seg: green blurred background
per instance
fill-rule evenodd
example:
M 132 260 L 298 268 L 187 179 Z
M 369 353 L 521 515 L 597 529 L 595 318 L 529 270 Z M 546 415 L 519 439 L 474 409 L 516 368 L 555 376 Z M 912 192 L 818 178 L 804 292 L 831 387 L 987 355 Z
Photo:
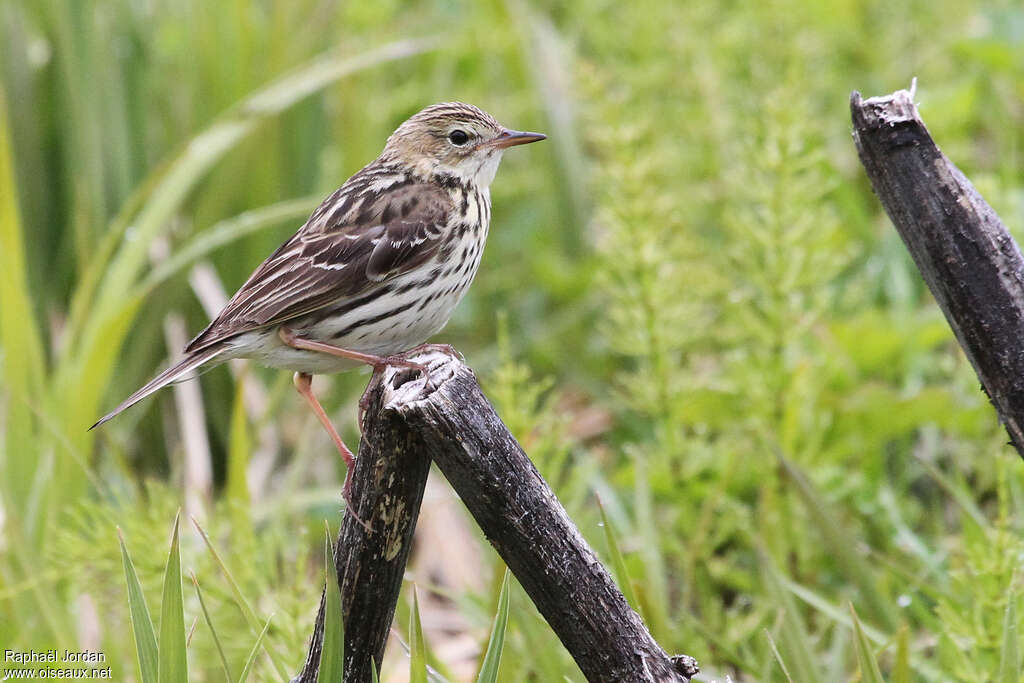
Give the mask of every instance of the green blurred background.
M 202 524 L 261 621 L 274 614 L 253 679 L 275 681 L 301 667 L 322 580 L 323 519 L 337 529 L 342 466 L 324 434 L 293 393 L 287 373 L 227 365 L 148 401 L 95 433 L 84 431 L 95 419 L 161 367 L 324 196 L 376 155 L 399 122 L 432 102 L 458 99 L 480 105 L 509 126 L 547 132 L 549 141 L 507 156 L 494 185 L 492 233 L 477 281 L 440 340 L 456 344 L 589 541 L 609 564 L 615 539 L 625 559 L 615 571 L 662 646 L 700 659 L 703 681 L 872 681 L 854 633 L 851 603 L 887 681 L 1019 681 L 1024 472 L 971 370 L 864 178 L 850 136 L 848 96 L 886 94 L 919 78 L 917 101 L 934 137 L 1012 227 L 1024 225 L 1024 12 L 1017 3 L 768 0 L 764 2 L 345 2 L 341 0 L 6 0 L 0 14 L 0 649 L 103 649 L 116 680 L 138 680 L 116 527 L 121 527 L 156 617 L 171 522 L 181 505 Z M 503 568 L 442 481 L 430 486 L 408 579 L 417 583 L 433 663 L 450 680 L 470 680 L 489 628 Z M 506 681 L 582 681 L 582 676 L 524 595 L 516 589 L 500 678 Z M 229 663 L 238 671 L 255 638 L 223 573 L 190 526 L 183 529 L 182 563 L 197 574 Z M 214 642 L 187 580 L 185 610 L 192 681 L 224 679 Z M 365 373 L 317 379 L 316 388 L 345 437 L 356 442 L 355 407 Z M 383 679 L 401 681 L 409 669 L 393 641 Z M 404 633 L 410 607 L 403 596 L 395 628 Z

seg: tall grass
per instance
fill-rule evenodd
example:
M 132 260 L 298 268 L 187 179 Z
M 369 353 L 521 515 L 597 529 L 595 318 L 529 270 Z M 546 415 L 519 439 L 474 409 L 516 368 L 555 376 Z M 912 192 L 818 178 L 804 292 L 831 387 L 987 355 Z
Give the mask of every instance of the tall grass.
M 117 525 L 131 544 L 136 596 L 162 615 L 167 530 L 184 497 L 179 417 L 172 401 L 157 397 L 94 434 L 84 431 L 100 413 L 167 362 L 163 320 L 178 313 L 197 331 L 220 292 L 190 276 L 193 265 L 210 266 L 228 293 L 342 180 L 376 155 L 389 131 L 424 104 L 453 98 L 476 102 L 516 127 L 547 131 L 551 142 L 506 160 L 493 189 L 494 223 L 481 275 L 444 336 L 468 356 L 500 410 L 666 649 L 698 656 L 709 680 L 774 681 L 899 680 L 1013 680 L 1020 673 L 1020 546 L 1024 475 L 976 381 L 860 172 L 848 135 L 848 91 L 888 92 L 918 77 L 922 114 L 945 151 L 970 175 L 1011 225 L 1022 223 L 1022 144 L 1020 8 L 1008 3 L 771 0 L 760 4 L 547 2 L 334 3 L 317 0 L 206 3 L 15 0 L 0 5 L 0 525 L 0 648 L 100 647 L 121 679 L 138 670 Z M 201 380 L 215 491 L 198 515 L 209 541 L 183 528 L 176 552 L 204 589 L 178 592 L 186 630 L 195 622 L 187 665 L 193 681 L 246 671 L 255 680 L 278 680 L 301 664 L 322 577 L 322 520 L 336 515 L 340 471 L 279 372 L 215 370 Z M 476 643 L 484 643 L 498 602 L 507 619 L 500 661 L 470 652 L 469 678 L 483 665 L 488 680 L 581 680 L 578 671 L 519 589 L 502 590 L 502 569 L 486 551 L 482 587 L 471 591 L 416 576 L 424 615 L 429 593 L 445 595 Z M 317 386 L 339 424 L 354 440 L 353 405 L 366 377 L 353 374 Z M 447 640 L 424 618 L 416 657 L 457 679 L 458 663 L 434 657 Z M 409 643 L 418 618 L 402 600 L 395 621 Z M 408 665 L 389 657 L 382 681 Z

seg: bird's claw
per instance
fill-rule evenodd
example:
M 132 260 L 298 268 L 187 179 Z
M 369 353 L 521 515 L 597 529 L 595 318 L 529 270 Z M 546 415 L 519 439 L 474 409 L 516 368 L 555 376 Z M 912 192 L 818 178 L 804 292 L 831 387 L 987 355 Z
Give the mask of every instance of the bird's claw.
M 352 469 L 348 469 L 343 487 L 342 496 L 346 504 L 346 512 L 351 515 L 356 522 L 361 525 L 368 534 L 372 533 L 371 527 L 356 513 L 356 507 L 352 499 Z
M 426 343 L 418 346 L 402 355 L 410 355 L 427 351 L 434 351 L 454 357 L 460 361 L 465 361 L 465 357 L 450 344 Z
M 426 386 L 436 388 L 431 375 L 431 369 L 428 365 L 409 360 L 409 357 L 428 351 L 436 351 L 456 358 L 464 362 L 464 358 L 451 344 L 423 344 L 408 351 L 380 358 L 380 363 L 373 364 L 373 374 L 358 403 L 358 421 L 361 437 L 364 433 L 363 420 L 366 412 L 369 408 L 370 398 L 382 379 L 382 373 L 389 367 L 401 367 L 419 371 L 424 377 Z

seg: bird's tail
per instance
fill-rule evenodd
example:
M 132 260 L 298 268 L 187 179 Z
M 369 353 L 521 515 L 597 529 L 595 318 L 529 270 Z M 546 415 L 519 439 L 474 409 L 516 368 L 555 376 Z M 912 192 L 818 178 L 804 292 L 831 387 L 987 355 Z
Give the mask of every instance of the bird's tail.
M 216 345 L 187 354 L 182 360 L 162 372 L 149 382 L 130 395 L 113 410 L 99 420 L 89 428 L 91 430 L 105 423 L 122 412 L 165 386 L 182 378 L 201 365 L 211 360 L 224 351 L 224 346 Z

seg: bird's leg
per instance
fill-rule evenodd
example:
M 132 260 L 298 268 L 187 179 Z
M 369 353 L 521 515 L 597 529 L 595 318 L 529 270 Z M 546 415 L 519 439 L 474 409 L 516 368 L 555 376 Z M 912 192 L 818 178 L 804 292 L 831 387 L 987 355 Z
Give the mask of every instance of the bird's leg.
M 375 369 L 367 386 L 360 398 L 358 402 L 358 424 L 362 435 L 363 430 L 363 421 L 366 411 L 369 407 L 370 397 L 382 380 L 382 374 Z
M 400 355 L 412 355 L 428 351 L 434 351 L 446 354 L 454 357 L 464 362 L 464 358 L 451 344 L 424 343 Z
M 424 343 L 409 350 L 396 355 L 390 356 L 385 359 L 391 365 L 401 365 L 404 363 L 412 363 L 406 358 L 427 352 L 436 352 L 451 356 L 463 362 L 465 358 L 451 344 Z M 414 364 L 419 365 L 424 376 L 428 387 L 433 385 L 429 366 L 421 364 Z
M 279 335 L 282 341 L 287 345 L 297 349 L 315 351 L 364 363 L 373 367 L 375 371 L 380 371 L 389 366 L 396 366 L 407 367 L 421 371 L 426 371 L 426 367 L 422 364 L 407 360 L 398 355 L 386 357 L 349 350 L 329 344 L 299 337 L 291 329 L 282 326 L 279 330 Z
M 408 360 L 402 354 L 384 357 L 350 350 L 317 341 L 306 339 L 298 336 L 289 327 L 283 326 L 279 328 L 279 336 L 284 343 L 293 348 L 324 353 L 364 363 L 373 367 L 374 375 L 359 401 L 359 415 L 358 422 L 361 434 L 363 427 L 363 415 L 368 407 L 369 395 L 379 380 L 379 373 L 389 366 L 408 367 L 424 373 L 429 384 L 429 369 L 425 365 Z
M 428 387 L 433 385 L 429 366 L 408 361 L 406 357 L 429 351 L 436 351 L 464 360 L 461 354 L 450 344 L 434 344 L 426 343 L 405 352 L 387 357 L 383 359 L 388 365 L 406 365 L 418 367 L 423 374 Z M 364 415 L 369 406 L 370 397 L 381 380 L 380 373 L 375 372 L 359 401 L 359 422 L 361 430 Z
M 351 486 L 353 473 L 355 465 L 355 457 L 348 447 L 346 446 L 313 392 L 311 387 L 312 377 L 309 373 L 296 372 L 293 379 L 299 394 L 306 400 L 333 441 L 345 462 L 347 471 L 343 489 L 343 497 L 346 503 L 347 509 L 360 524 L 369 532 L 369 527 L 357 514 L 351 496 Z

